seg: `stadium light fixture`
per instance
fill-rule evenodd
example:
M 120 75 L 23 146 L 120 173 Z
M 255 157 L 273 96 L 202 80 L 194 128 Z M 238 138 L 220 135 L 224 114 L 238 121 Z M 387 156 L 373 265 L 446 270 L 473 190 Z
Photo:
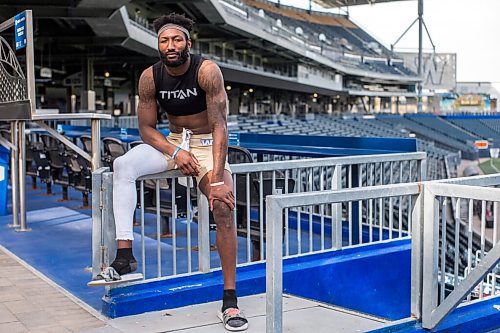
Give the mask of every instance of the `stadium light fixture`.
M 314 98 L 317 98 L 318 96 L 317 92 L 316 94 L 315 92 L 313 95 Z
M 107 70 L 104 74 L 104 75 L 107 79 L 110 75 L 110 74 Z
M 229 91 L 233 88 L 229 85 L 227 85 L 226 88 L 227 91 Z
M 253 87 L 252 89 L 251 87 L 248 91 L 251 93 L 255 92 L 254 91 Z

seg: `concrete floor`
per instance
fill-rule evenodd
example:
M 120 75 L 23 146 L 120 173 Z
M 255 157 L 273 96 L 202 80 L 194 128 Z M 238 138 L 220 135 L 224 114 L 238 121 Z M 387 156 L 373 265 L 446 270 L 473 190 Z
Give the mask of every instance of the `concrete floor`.
M 33 332 L 40 333 L 44 332 L 57 333 L 74 332 L 106 326 L 105 318 L 54 283 L 43 275 L 26 264 L 0 245 L 0 332 L 10 333 Z
M 107 327 L 89 330 L 84 333 L 100 333 L 165 332 L 200 333 L 215 333 L 226 332 L 216 314 L 221 305 L 219 301 L 169 310 L 160 311 L 108 320 Z M 297 297 L 285 295 L 283 299 L 284 314 L 283 319 L 283 332 L 303 332 L 326 333 L 337 332 L 341 333 L 362 332 L 382 327 L 385 323 L 380 319 L 370 317 Z M 265 294 L 239 298 L 239 306 L 244 312 L 249 320 L 249 329 L 245 332 L 252 333 L 261 333 L 266 331 L 265 303 Z

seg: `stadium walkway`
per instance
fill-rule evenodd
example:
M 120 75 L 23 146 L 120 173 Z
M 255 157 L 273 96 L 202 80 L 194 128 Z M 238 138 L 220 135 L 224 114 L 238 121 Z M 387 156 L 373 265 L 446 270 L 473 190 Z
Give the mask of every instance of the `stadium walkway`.
M 216 314 L 221 305 L 220 301 L 201 304 L 169 310 L 165 310 L 118 318 L 109 320 L 107 327 L 88 330 L 84 333 L 134 333 L 138 332 L 145 333 L 167 332 L 178 333 L 222 333 L 226 332 Z M 306 332 L 323 333 L 329 333 L 333 332 L 346 333 L 364 332 L 383 327 L 384 320 L 346 310 L 297 297 L 288 295 L 283 296 L 283 331 L 291 333 L 302 333 Z M 266 320 L 265 311 L 266 305 L 265 294 L 261 294 L 239 298 L 238 304 L 249 320 L 249 328 L 245 333 L 262 333 L 266 331 Z
M 225 331 L 216 315 L 220 302 L 208 303 L 176 309 L 160 311 L 114 319 L 105 318 L 94 309 L 79 300 L 34 269 L 0 245 L 0 332 L 16 333 L 20 332 L 53 333 L 71 332 L 90 333 L 121 333 L 152 332 L 217 333 Z M 285 295 L 283 300 L 284 318 L 284 330 L 293 333 L 310 331 L 312 322 L 316 333 L 330 332 L 333 326 L 336 332 L 359 332 L 384 327 L 384 320 L 363 315 L 301 298 Z M 241 297 L 239 304 L 250 320 L 249 333 L 265 332 L 265 294 Z
M 88 306 L 61 288 L 37 271 L 26 264 L 0 245 L 0 332 L 10 333 L 25 332 L 35 332 L 39 333 L 48 332 L 52 333 L 77 332 L 106 326 L 105 318 Z

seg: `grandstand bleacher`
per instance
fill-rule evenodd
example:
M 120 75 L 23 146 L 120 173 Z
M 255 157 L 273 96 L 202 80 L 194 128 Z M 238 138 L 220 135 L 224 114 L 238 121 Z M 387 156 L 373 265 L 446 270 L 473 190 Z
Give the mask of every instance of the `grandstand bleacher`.
M 365 120 L 361 117 L 333 117 L 326 115 L 315 115 L 314 120 L 309 120 L 294 118 L 288 118 L 283 116 L 263 122 L 261 118 L 245 117 L 239 116 L 236 122 L 232 122 L 229 127 L 229 131 L 244 133 L 287 134 L 296 135 L 340 136 L 365 137 L 408 137 L 413 128 L 413 124 L 405 122 L 405 118 L 400 116 L 380 117 Z M 460 161 L 458 151 L 461 149 L 452 149 L 445 144 L 441 144 L 433 137 L 417 138 L 417 149 L 428 153 L 428 179 L 443 179 L 457 175 L 457 168 Z M 401 126 L 392 126 L 398 122 Z M 386 122 L 391 118 L 393 122 Z
M 430 116 L 427 122 L 435 122 L 435 124 L 426 126 L 418 122 L 412 121 L 412 117 L 393 114 L 382 114 L 375 116 L 350 115 L 336 116 L 324 114 L 311 114 L 307 117 L 297 117 L 282 114 L 278 115 L 230 115 L 228 122 L 228 129 L 230 133 L 251 133 L 297 135 L 310 135 L 325 136 L 399 138 L 416 137 L 418 151 L 425 151 L 428 156 L 428 179 L 443 179 L 457 176 L 457 170 L 462 158 L 467 159 L 475 159 L 478 155 L 478 150 L 463 141 L 466 136 L 461 132 L 447 132 L 449 126 L 456 126 L 450 123 L 450 117 L 442 117 Z M 463 120 L 460 124 L 466 128 L 473 128 L 478 122 L 473 116 Z M 105 126 L 114 127 L 122 127 L 117 118 L 116 123 L 110 122 Z M 477 133 L 478 138 L 487 139 L 486 133 L 493 131 L 487 127 L 489 132 Z M 134 123 L 128 119 L 122 123 L 134 127 Z M 73 120 L 72 125 L 85 125 L 87 124 Z M 165 129 L 166 123 L 162 123 L 160 127 Z M 485 118 L 482 120 L 488 123 L 490 119 Z
M 343 56 L 334 60 L 339 60 L 344 64 L 359 69 L 374 72 L 404 76 L 415 76 L 416 74 L 406 67 L 396 54 L 379 43 L 370 35 L 350 21 L 347 16 L 316 12 L 309 13 L 305 11 L 286 6 L 278 7 L 268 1 L 250 0 L 243 0 L 243 2 L 232 0 L 232 4 L 240 6 L 244 4 L 248 7 L 244 9 L 248 14 L 249 10 L 258 10 L 261 18 L 268 16 L 273 29 L 282 31 L 295 36 L 294 40 L 303 43 L 302 38 L 309 43 L 319 45 L 322 53 L 328 56 L 329 52 L 322 52 L 325 45 L 335 51 L 334 55 L 349 53 L 371 57 L 377 57 L 377 61 L 353 61 Z

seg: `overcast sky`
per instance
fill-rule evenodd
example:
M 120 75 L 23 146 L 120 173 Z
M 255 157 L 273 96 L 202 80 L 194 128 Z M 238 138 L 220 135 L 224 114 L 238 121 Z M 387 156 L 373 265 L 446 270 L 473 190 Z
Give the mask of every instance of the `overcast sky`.
M 497 89 L 500 89 L 500 41 L 498 36 L 500 32 L 500 0 L 424 0 L 424 19 L 436 48 L 437 52 L 449 52 L 457 54 L 457 81 L 485 81 L 494 82 Z M 349 7 L 349 13 L 352 20 L 381 42 L 387 46 L 394 42 L 417 17 L 417 0 L 406 1 Z M 418 25 L 415 25 L 396 47 L 411 51 L 418 51 Z M 308 6 L 309 0 L 281 0 L 281 3 L 304 8 Z M 430 48 L 430 44 L 426 37 L 424 47 Z

